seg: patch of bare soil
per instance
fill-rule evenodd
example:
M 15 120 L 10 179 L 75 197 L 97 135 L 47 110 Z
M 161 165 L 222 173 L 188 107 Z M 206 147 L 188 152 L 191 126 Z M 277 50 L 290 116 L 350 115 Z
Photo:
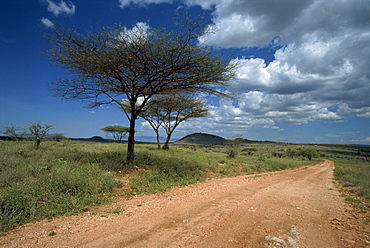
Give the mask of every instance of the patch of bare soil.
M 45 220 L 35 223 L 30 223 L 10 232 L 5 236 L 0 238 L 0 247 L 153 247 L 306 247 L 311 248 L 370 247 L 369 228 L 365 222 L 369 216 L 365 213 L 356 214 L 340 195 L 332 181 L 334 164 L 331 160 L 321 164 L 278 172 L 211 180 L 186 187 L 173 189 L 167 193 L 135 197 L 129 200 L 119 200 L 113 204 L 76 216 L 62 217 L 49 221 Z

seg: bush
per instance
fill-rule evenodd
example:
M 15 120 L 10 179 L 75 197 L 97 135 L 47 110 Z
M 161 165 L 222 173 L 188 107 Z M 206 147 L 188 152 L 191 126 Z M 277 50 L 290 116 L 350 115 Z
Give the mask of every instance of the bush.
M 238 149 L 233 147 L 229 147 L 226 151 L 228 157 L 231 158 L 236 158 L 238 154 Z

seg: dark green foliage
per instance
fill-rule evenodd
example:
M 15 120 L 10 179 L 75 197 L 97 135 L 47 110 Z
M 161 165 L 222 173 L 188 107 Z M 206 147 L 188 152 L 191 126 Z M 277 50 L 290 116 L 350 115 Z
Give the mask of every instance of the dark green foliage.
M 308 157 L 306 158 L 310 161 L 313 159 L 311 158 L 315 158 L 319 156 L 318 152 L 313 150 L 303 150 L 303 148 L 300 152 L 300 155 L 304 157 Z
M 243 147 L 242 152 L 247 154 L 248 155 L 253 155 L 256 151 L 257 153 L 258 149 L 253 147 L 246 147 L 248 148 L 244 148 Z
M 62 133 L 58 133 L 56 134 L 51 136 L 50 138 L 51 140 L 55 140 L 55 141 L 59 142 L 64 139 L 66 139 L 66 138 Z
M 226 149 L 226 153 L 228 157 L 229 158 L 236 158 L 239 152 L 237 148 L 235 147 L 229 147 Z
M 105 135 L 112 134 L 116 142 L 121 143 L 122 139 L 129 133 L 130 129 L 129 127 L 120 126 L 116 125 L 112 126 L 107 126 L 103 128 L 100 128 L 107 134 Z

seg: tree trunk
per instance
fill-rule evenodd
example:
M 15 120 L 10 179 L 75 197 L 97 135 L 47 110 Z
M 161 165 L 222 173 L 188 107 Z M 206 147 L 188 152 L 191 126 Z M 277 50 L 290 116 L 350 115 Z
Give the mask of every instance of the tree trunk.
M 36 138 L 36 147 L 34 148 L 39 149 L 41 141 L 41 139 L 40 138 Z
M 165 142 L 163 146 L 164 151 L 165 150 L 168 150 L 169 148 L 168 144 L 170 140 L 172 133 L 168 133 L 170 134 L 167 134 L 167 137 Z
M 159 131 L 157 130 L 155 130 L 156 134 L 156 137 L 158 149 L 162 148 L 161 147 L 160 138 Z
M 127 152 L 127 161 L 129 162 L 133 162 L 134 160 L 134 154 L 135 134 L 135 130 L 136 116 L 132 115 L 131 116 L 130 123 L 130 127 L 128 139 Z

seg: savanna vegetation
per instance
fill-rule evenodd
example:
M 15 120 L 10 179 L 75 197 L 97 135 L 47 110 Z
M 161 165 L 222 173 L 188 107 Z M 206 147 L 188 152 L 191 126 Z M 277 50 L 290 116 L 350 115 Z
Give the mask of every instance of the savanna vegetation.
M 0 231 L 4 233 L 8 230 L 27 222 L 90 210 L 95 206 L 112 200 L 117 189 L 128 197 L 133 195 L 163 192 L 174 186 L 184 186 L 205 180 L 209 178 L 226 177 L 280 170 L 319 163 L 324 159 L 331 159 L 336 163 L 335 177 L 357 196 L 370 199 L 369 183 L 368 179 L 370 174 L 368 157 L 370 153 L 370 146 L 345 146 L 323 145 L 291 144 L 267 142 L 253 142 L 246 140 L 226 141 L 222 144 L 206 143 L 206 136 L 202 136 L 202 146 L 191 141 L 197 137 L 193 136 L 178 143 L 173 143 L 170 150 L 158 149 L 156 144 L 139 144 L 136 149 L 134 162 L 127 162 L 123 147 L 128 144 L 87 142 L 64 139 L 57 141 L 45 140 L 40 148 L 35 150 L 33 141 L 14 142 L 10 141 L 0 141 L 0 220 Z M 220 143 L 221 139 L 209 138 Z

